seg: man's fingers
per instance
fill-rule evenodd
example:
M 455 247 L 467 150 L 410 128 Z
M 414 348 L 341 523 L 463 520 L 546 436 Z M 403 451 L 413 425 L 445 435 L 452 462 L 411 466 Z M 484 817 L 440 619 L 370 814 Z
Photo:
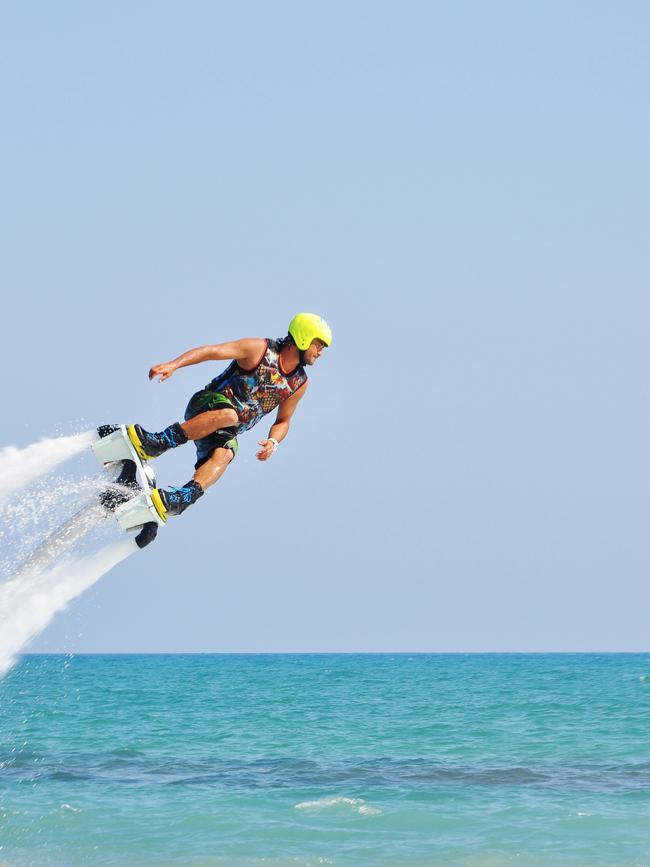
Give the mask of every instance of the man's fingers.
M 152 367 L 149 372 L 149 379 L 152 380 L 158 378 L 158 382 L 162 382 L 171 376 L 174 371 L 173 369 L 170 370 L 168 364 L 159 364 Z

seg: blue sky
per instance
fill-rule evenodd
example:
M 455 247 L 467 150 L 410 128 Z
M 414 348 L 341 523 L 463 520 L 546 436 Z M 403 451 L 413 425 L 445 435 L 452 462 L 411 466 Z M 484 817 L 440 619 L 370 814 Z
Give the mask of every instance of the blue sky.
M 33 648 L 77 651 L 634 650 L 647 648 L 648 563 L 648 201 L 648 5 L 638 2 L 274 3 L 60 3 L 5 5 L 0 26 L 1 173 L 0 252 L 3 279 L 2 444 L 18 444 L 111 421 L 136 421 L 155 429 L 179 418 L 190 395 L 215 375 L 219 365 L 187 368 L 161 386 L 147 382 L 147 369 L 193 346 L 246 336 L 279 336 L 297 310 L 321 311 L 334 328 L 334 343 L 316 368 L 288 439 L 267 466 L 254 461 L 255 444 L 267 424 L 245 435 L 224 480 L 145 551 L 118 567 L 54 622 Z M 156 464 L 160 482 L 178 485 L 191 476 L 192 451 L 179 449 Z

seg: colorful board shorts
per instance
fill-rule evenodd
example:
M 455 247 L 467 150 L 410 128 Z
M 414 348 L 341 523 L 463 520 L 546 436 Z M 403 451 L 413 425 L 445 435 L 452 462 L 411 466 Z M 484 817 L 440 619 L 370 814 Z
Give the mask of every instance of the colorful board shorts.
M 220 429 L 201 439 L 194 441 L 197 452 L 197 461 L 194 468 L 197 469 L 210 458 L 215 449 L 220 448 L 230 449 L 235 456 L 238 448 L 237 433 L 237 426 L 234 425 Z M 227 408 L 235 410 L 234 405 L 222 394 L 205 388 L 193 395 L 190 400 L 186 409 L 184 417 L 186 421 L 204 412 Z

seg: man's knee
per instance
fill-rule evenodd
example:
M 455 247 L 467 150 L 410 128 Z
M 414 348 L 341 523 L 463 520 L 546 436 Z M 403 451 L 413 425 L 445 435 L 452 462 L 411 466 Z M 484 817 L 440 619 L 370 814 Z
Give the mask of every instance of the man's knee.
M 206 461 L 214 465 L 218 465 L 227 466 L 234 458 L 235 454 L 231 448 L 219 447 L 213 451 Z

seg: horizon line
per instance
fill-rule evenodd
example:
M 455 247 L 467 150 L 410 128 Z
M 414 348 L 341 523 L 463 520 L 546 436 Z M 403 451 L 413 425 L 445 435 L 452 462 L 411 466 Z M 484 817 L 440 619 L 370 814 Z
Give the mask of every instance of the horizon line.
M 354 655 L 383 655 L 416 656 L 451 655 L 603 655 L 645 654 L 650 652 L 650 650 L 639 650 L 467 650 L 403 651 L 379 650 L 313 651 L 292 650 L 272 651 L 186 651 L 182 650 L 138 651 L 24 651 L 19 657 L 32 656 L 134 656 L 180 655 L 187 656 L 282 656 L 309 655 L 313 656 Z

